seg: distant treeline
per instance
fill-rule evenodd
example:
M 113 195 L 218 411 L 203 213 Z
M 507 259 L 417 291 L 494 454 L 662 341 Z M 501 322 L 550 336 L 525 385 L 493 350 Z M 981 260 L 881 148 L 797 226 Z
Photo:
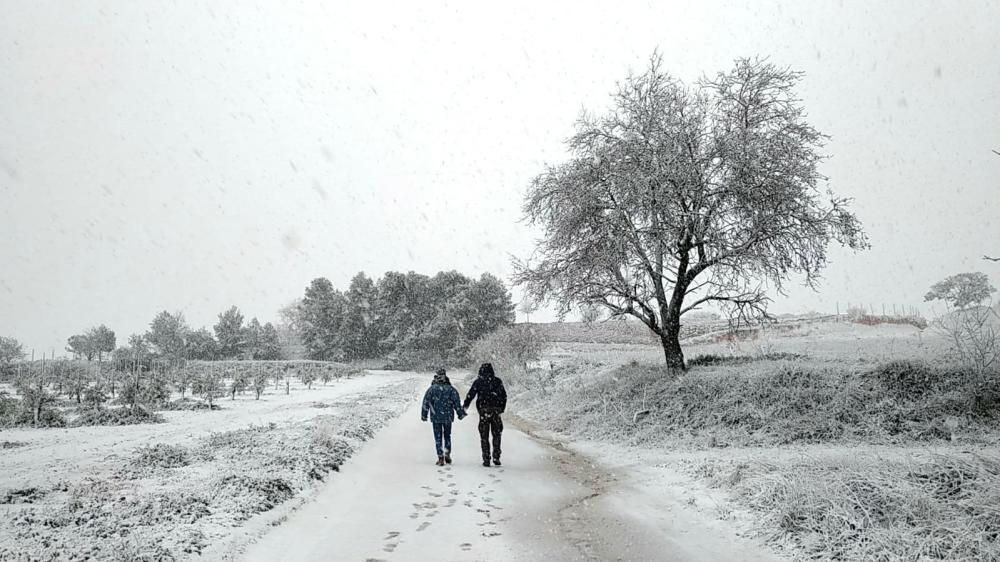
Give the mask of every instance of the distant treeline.
M 423 366 L 443 363 L 460 364 L 467 362 L 472 343 L 483 336 L 514 321 L 514 306 L 507 288 L 497 277 L 485 273 L 476 281 L 456 271 L 439 272 L 433 277 L 413 272 L 405 273 L 389 271 L 379 280 L 372 280 L 363 271 L 354 277 L 346 291 L 339 291 L 327 278 L 317 278 L 309 284 L 302 299 L 283 310 L 282 314 L 294 333 L 299 334 L 310 359 L 351 361 L 386 356 L 394 365 Z
M 177 365 L 189 360 L 277 360 L 298 358 L 288 351 L 303 347 L 308 359 L 326 361 L 353 361 L 385 357 L 393 366 L 427 366 L 437 364 L 462 364 L 468 361 L 472 344 L 481 337 L 514 322 L 514 306 L 506 286 L 496 277 L 487 273 L 474 280 L 456 271 L 439 272 L 433 276 L 389 271 L 375 281 L 362 272 L 355 275 L 346 291 L 337 290 L 327 278 L 315 278 L 306 288 L 303 297 L 280 311 L 281 322 L 277 327 L 269 322 L 263 324 L 254 317 L 247 321 L 236 305 L 220 313 L 212 329 L 189 327 L 182 312 L 162 311 L 154 317 L 145 333 L 132 335 L 120 346 L 115 332 L 103 324 L 68 337 L 66 349 L 75 359 L 111 363 L 121 370 L 145 369 L 150 362 Z M 14 338 L 0 336 L 0 377 L 10 377 L 15 363 L 27 357 L 23 346 Z

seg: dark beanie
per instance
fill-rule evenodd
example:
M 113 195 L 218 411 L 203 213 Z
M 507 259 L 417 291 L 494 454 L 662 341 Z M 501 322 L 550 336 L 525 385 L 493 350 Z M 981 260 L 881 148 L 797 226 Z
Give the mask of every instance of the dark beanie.
M 437 368 L 436 375 L 439 376 L 445 376 L 446 374 L 446 370 L 443 368 L 439 368 L 438 370 Z

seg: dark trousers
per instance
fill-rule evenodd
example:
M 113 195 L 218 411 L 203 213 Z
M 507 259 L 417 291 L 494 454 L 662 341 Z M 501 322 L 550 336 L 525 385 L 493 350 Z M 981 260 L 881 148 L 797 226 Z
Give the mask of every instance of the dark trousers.
M 484 461 L 489 461 L 491 457 L 490 437 L 492 434 L 492 458 L 498 460 L 501 455 L 501 436 L 503 429 L 503 425 L 501 417 L 499 413 L 490 413 L 480 412 L 480 417 L 478 427 L 481 440 L 482 457 Z
M 448 422 L 442 423 L 432 423 L 437 455 L 441 457 L 446 455 L 450 455 L 451 447 L 451 435 L 452 423 Z

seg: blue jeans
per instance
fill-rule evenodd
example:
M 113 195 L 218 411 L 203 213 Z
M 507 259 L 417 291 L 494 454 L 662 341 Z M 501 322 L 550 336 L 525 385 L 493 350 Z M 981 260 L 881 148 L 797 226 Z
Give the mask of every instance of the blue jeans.
M 440 457 L 450 454 L 451 448 L 451 431 L 452 423 L 448 422 L 440 423 L 434 422 L 432 423 L 437 455 Z M 442 445 L 442 439 L 443 441 L 443 448 Z

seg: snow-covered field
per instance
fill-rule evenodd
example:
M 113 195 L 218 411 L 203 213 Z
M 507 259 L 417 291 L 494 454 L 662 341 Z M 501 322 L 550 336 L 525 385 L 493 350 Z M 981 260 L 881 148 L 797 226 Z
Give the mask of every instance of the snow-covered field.
M 221 401 L 222 410 L 164 412 L 167 423 L 116 427 L 86 427 L 62 429 L 19 429 L 0 432 L 1 440 L 24 443 L 16 448 L 4 449 L 0 458 L 0 560 L 97 559 L 183 559 L 211 552 L 210 560 L 222 555 L 217 545 L 226 544 L 267 511 L 293 499 L 308 495 L 316 484 L 413 400 L 418 378 L 412 373 L 382 373 L 333 381 L 330 385 L 267 392 L 259 401 L 249 395 Z
M 419 422 L 419 399 L 430 377 L 419 373 L 371 372 L 364 376 L 338 380 L 327 386 L 270 391 L 258 402 L 248 395 L 220 401 L 223 410 L 164 412 L 167 423 L 135 426 L 5 430 L 0 440 L 24 444 L 2 450 L 0 465 L 0 560 L 367 560 L 774 560 L 784 555 L 763 545 L 759 515 L 733 499 L 726 487 L 705 478 L 705 470 L 737 469 L 783 459 L 876 455 L 906 459 L 901 449 L 824 445 L 723 449 L 632 447 L 607 437 L 587 438 L 588 433 L 556 434 L 532 419 L 532 411 L 547 404 L 513 392 L 504 434 L 504 467 L 480 466 L 475 414 L 454 426 L 455 465 L 436 468 L 430 425 Z M 736 344 L 710 343 L 687 346 L 689 358 L 699 354 L 808 353 L 810 362 L 851 362 L 934 356 L 941 352 L 940 341 L 906 326 L 861 327 L 820 324 Z M 627 361 L 660 362 L 659 348 L 627 344 L 552 344 L 543 360 L 555 364 L 581 362 L 595 376 Z M 464 394 L 468 373 L 454 372 L 451 377 Z M 553 408 L 561 398 L 558 394 L 547 397 Z

